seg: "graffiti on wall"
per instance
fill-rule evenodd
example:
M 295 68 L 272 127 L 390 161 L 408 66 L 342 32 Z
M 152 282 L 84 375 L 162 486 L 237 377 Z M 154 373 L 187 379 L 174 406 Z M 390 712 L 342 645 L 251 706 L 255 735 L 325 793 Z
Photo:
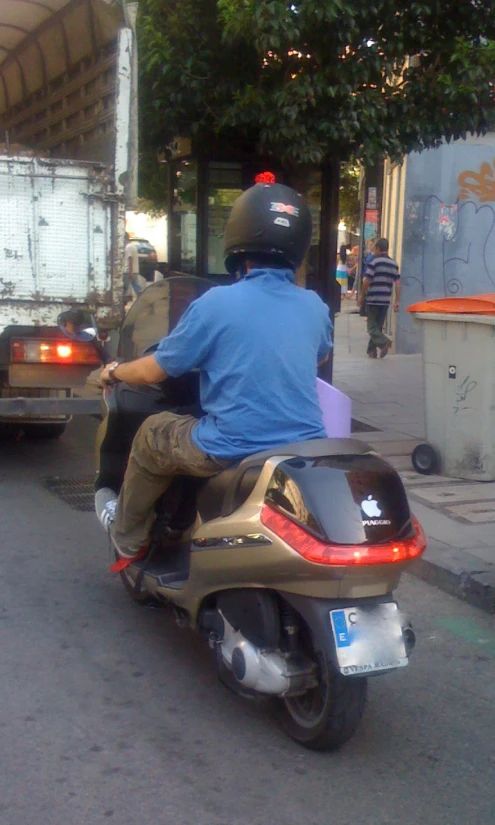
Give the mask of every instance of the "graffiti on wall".
M 458 177 L 458 181 L 460 188 L 458 196 L 458 200 L 467 200 L 474 197 L 481 203 L 495 202 L 495 158 L 492 164 L 487 162 L 482 163 L 478 172 L 467 170 L 462 172 Z
M 408 166 L 402 252 L 403 299 L 397 322 L 396 335 L 398 352 L 418 352 L 421 348 L 420 329 L 406 307 L 423 299 L 453 296 L 495 293 L 495 160 L 491 146 L 488 154 L 486 144 L 479 146 L 451 146 L 412 156 Z
M 495 292 L 495 160 L 493 164 L 483 163 L 478 172 L 469 170 L 461 172 L 458 176 L 459 191 L 456 203 L 445 203 L 436 195 L 431 195 L 423 201 L 409 200 L 406 209 L 407 245 L 421 248 L 421 264 L 411 276 L 406 278 L 415 292 L 426 298 L 488 292 Z

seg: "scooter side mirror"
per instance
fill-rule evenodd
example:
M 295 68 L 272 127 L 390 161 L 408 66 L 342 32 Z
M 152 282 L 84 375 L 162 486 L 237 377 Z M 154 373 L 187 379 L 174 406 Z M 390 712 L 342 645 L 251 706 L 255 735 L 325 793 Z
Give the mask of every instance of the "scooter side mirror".
M 75 341 L 84 342 L 94 341 L 97 336 L 97 329 L 95 319 L 89 311 L 83 310 L 68 310 L 63 312 L 58 316 L 57 321 L 58 326 L 61 332 L 68 338 Z

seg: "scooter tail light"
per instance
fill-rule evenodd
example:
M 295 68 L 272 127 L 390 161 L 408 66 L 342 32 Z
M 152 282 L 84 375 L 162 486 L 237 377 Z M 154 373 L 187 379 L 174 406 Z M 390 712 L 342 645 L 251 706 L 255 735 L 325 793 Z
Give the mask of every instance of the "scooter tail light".
M 21 338 L 11 340 L 11 362 L 15 364 L 63 364 L 79 366 L 100 366 L 99 356 L 91 342 L 62 341 L 55 339 L 29 338 Z
M 338 566 L 348 566 L 386 564 L 411 560 L 419 556 L 425 551 L 427 542 L 424 532 L 417 519 L 413 516 L 412 521 L 415 535 L 411 538 L 374 545 L 334 545 L 322 541 L 311 534 L 302 527 L 269 505 L 264 503 L 261 513 L 261 521 L 263 525 L 284 541 L 294 550 L 307 560 L 315 563 Z

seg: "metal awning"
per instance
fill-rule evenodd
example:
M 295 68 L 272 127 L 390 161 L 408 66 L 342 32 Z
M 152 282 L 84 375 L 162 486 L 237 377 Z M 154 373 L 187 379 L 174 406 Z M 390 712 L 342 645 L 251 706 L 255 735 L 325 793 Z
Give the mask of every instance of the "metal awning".
M 113 38 L 123 19 L 124 0 L 0 0 L 0 115 L 42 88 Z

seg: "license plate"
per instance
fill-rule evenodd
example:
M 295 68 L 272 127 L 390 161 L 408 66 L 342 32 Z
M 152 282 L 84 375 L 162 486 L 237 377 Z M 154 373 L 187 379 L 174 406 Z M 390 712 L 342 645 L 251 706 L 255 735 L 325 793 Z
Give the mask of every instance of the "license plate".
M 408 662 L 397 603 L 387 603 L 362 607 L 350 607 L 330 611 L 330 619 L 335 642 L 339 669 L 342 674 L 347 676 L 381 672 L 406 666 Z

